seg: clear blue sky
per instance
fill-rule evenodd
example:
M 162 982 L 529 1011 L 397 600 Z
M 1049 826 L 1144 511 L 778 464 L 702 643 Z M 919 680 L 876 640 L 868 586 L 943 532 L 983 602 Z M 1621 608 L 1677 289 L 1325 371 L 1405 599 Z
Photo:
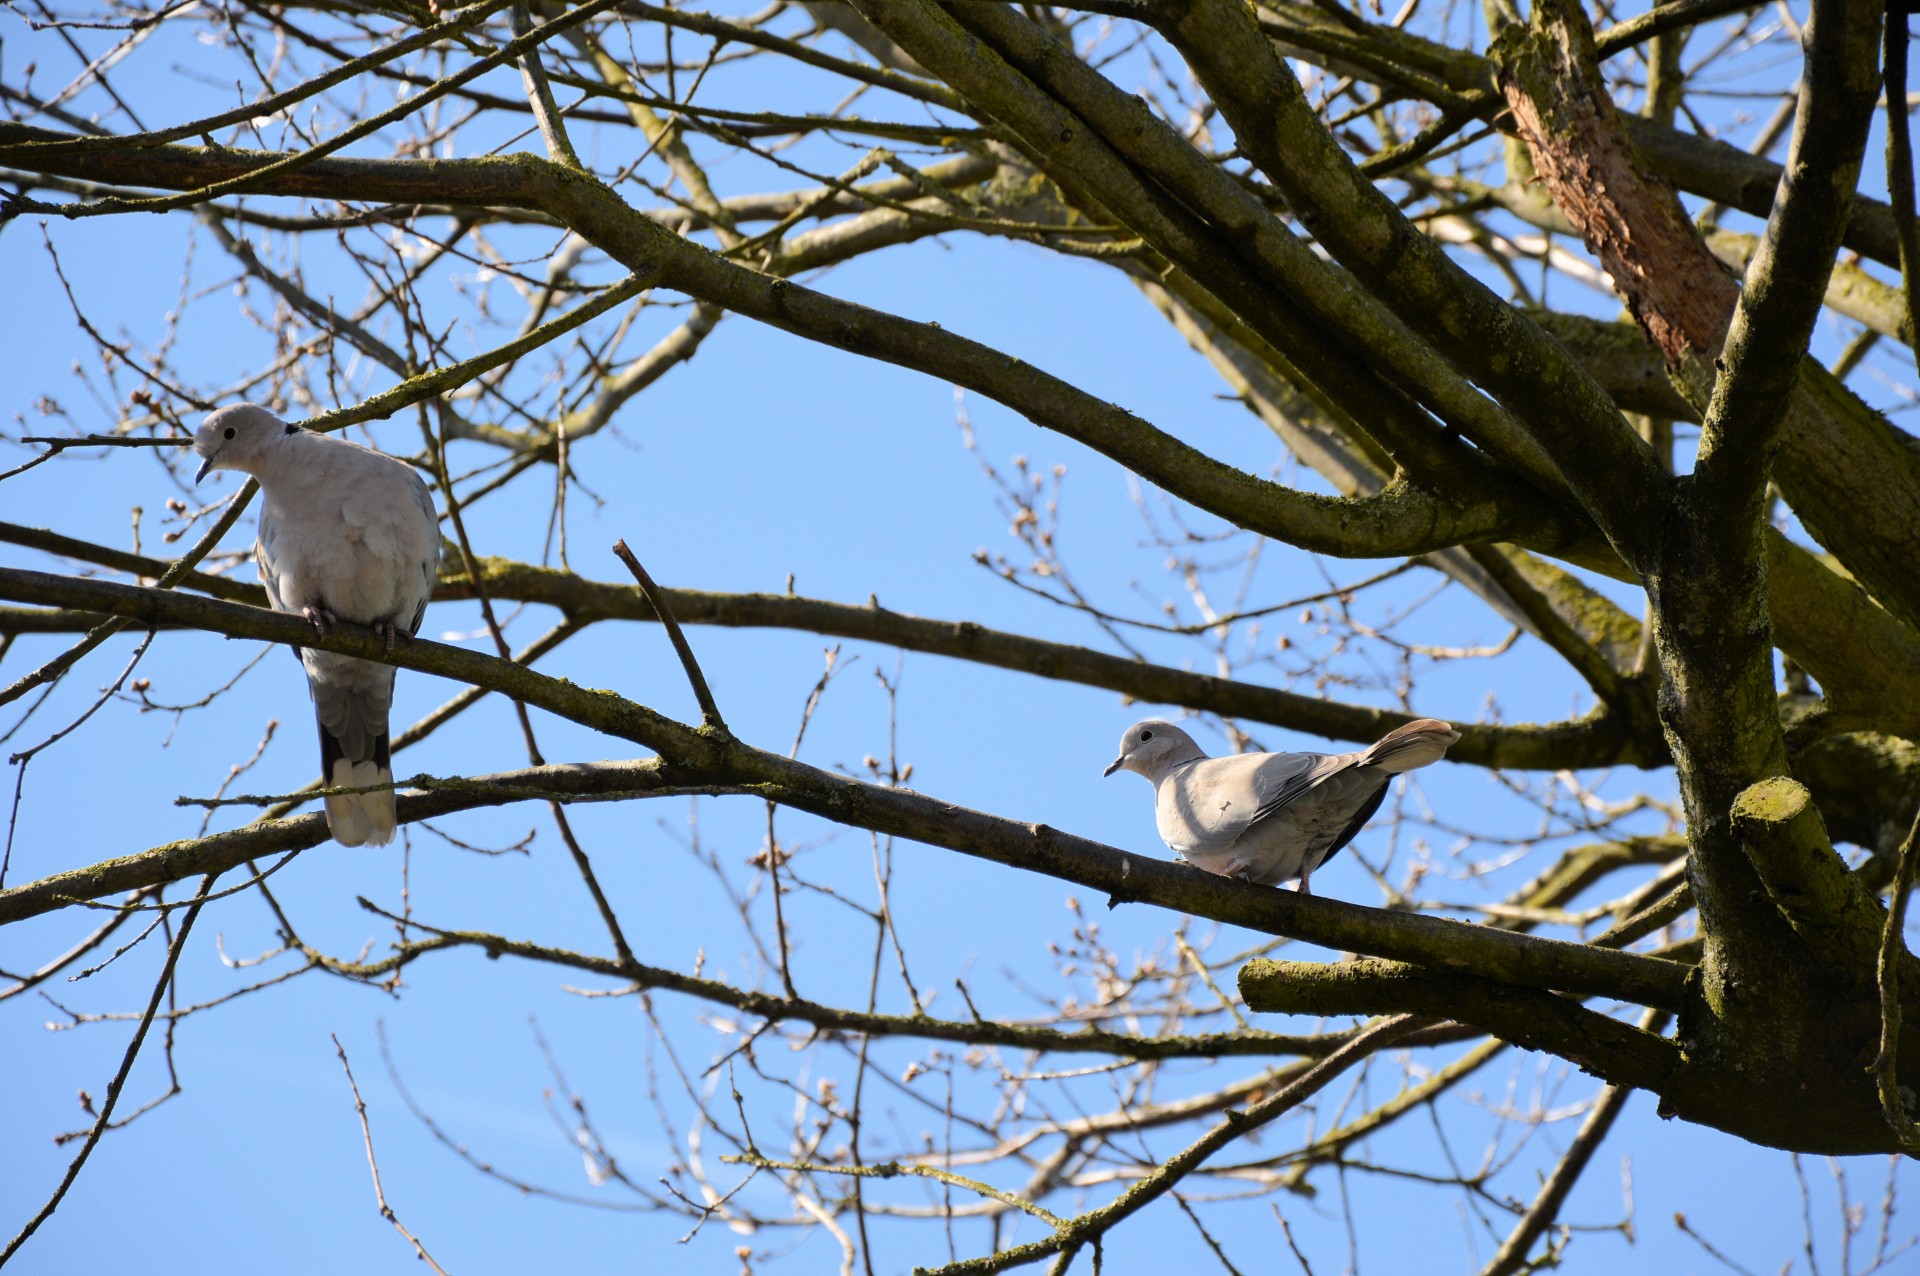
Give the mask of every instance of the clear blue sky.
M 312 975 L 187 1020 L 173 1050 L 184 1093 L 103 1143 L 68 1200 L 16 1262 L 22 1273 L 417 1271 L 411 1252 L 375 1210 L 358 1127 L 329 1033 L 347 1048 L 368 1107 L 389 1202 L 451 1272 L 568 1269 L 734 1272 L 737 1244 L 785 1253 L 792 1236 L 737 1237 L 715 1222 L 680 1248 L 684 1220 L 533 1200 L 467 1170 L 408 1113 L 380 1060 L 380 1024 L 408 1087 L 453 1139 L 506 1172 L 597 1201 L 625 1199 L 591 1183 L 543 1097 L 554 1084 L 530 1024 L 535 1021 L 627 1173 L 650 1188 L 669 1156 L 647 1089 L 654 1073 L 683 1121 L 659 1046 L 633 1000 L 576 997 L 586 978 L 463 952 L 420 962 L 399 997 Z M 607 547 L 623 536 L 666 585 L 799 593 L 1100 645 L 1094 628 L 987 577 L 973 551 L 1017 552 L 975 460 L 961 447 L 952 388 L 729 317 L 696 359 L 636 401 L 574 457 L 602 505 L 573 497 L 569 555 L 576 571 L 609 580 L 621 574 Z M 889 707 L 873 673 L 901 671 L 899 748 L 920 791 L 1157 854 L 1145 786 L 1099 774 L 1122 727 L 1151 709 L 1096 690 L 850 643 L 801 756 L 828 767 L 886 751 Z M 1284 460 L 1276 443 L 1117 273 L 1006 242 L 957 237 L 889 251 L 816 280 L 825 290 L 980 338 L 1107 397 L 1233 464 L 1264 473 Z M 1562 1217 L 1603 1228 L 1633 1209 L 1633 1248 L 1617 1230 L 1576 1239 L 1566 1271 L 1722 1272 L 1674 1223 L 1675 1212 L 1749 1271 L 1809 1271 L 1805 1223 L 1823 1272 L 1840 1270 L 1840 1197 L 1873 1210 L 1888 1187 L 1884 1160 L 1802 1161 L 1657 1117 L 1638 1094 Z M 277 720 L 274 742 L 238 788 L 280 793 L 312 778 L 312 726 L 295 662 L 272 651 L 228 695 L 183 718 L 114 704 L 27 772 L 8 884 L 192 835 L 200 817 L 170 799 L 211 793 Z M 576 807 L 572 815 L 644 961 L 762 980 L 726 899 L 683 845 L 696 814 L 701 843 L 737 869 L 764 838 L 764 807 L 733 798 Z M 951 983 L 962 976 L 987 1014 L 1033 1012 L 1013 978 L 1068 990 L 1047 952 L 1073 925 L 1064 884 L 905 844 L 893 898 L 917 983 L 945 990 L 933 1012 L 961 1014 Z M 537 833 L 528 856 L 479 857 L 416 833 L 408 889 L 421 919 L 602 951 L 606 946 L 542 808 L 522 806 L 444 821 L 450 834 L 486 846 Z M 54 1031 L 60 1011 L 29 995 L 0 1005 L 0 1232 L 37 1210 L 72 1154 L 51 1137 L 86 1124 L 75 1090 L 100 1095 L 126 1043 L 125 1022 Z M 1279 1201 L 1316 1272 L 1391 1271 L 1470 1271 L 1498 1245 L 1454 1192 L 1401 1179 L 1316 1172 L 1316 1194 Z M 1449 1155 L 1475 1165 L 1490 1134 L 1515 1162 L 1495 1188 L 1523 1196 L 1571 1136 L 1595 1083 L 1556 1060 L 1507 1051 L 1432 1119 L 1411 1118 L 1364 1152 L 1368 1160 L 1445 1174 Z M 988 460 L 1066 466 L 1063 553 L 1098 601 L 1118 609 L 1179 588 L 1142 534 L 1126 475 L 1105 460 L 976 398 L 966 403 Z M 202 235 L 185 285 L 186 218 L 101 219 L 46 227 L 79 301 L 111 333 L 150 343 L 181 296 L 228 281 L 231 267 Z M 57 398 L 84 429 L 110 423 L 69 365 L 97 365 L 53 274 L 38 222 L 0 229 L 0 408 L 37 432 L 41 396 Z M 134 506 L 153 550 L 173 487 L 148 455 L 67 456 L 0 489 L 0 518 L 127 546 Z M 691 637 L 734 729 L 756 745 L 786 748 L 828 642 L 805 633 L 693 630 Z M 392 934 L 354 898 L 398 906 L 401 852 L 322 846 L 300 856 L 271 883 L 309 940 L 344 955 Z M 1416 709 L 1456 717 L 1560 718 L 1580 706 L 1577 680 L 1524 638 L 1502 659 L 1438 665 L 1417 683 Z M 545 667 L 687 719 L 692 700 L 657 628 L 601 625 L 561 650 Z M 1494 854 L 1413 819 L 1424 800 L 1442 825 L 1506 837 L 1531 827 L 1529 811 L 1482 771 L 1443 765 L 1423 774 L 1397 854 L 1422 837 L 1442 871 Z M 269 910 L 251 893 L 209 907 L 180 965 L 182 1004 L 218 997 L 275 968 L 228 967 L 278 945 Z M 797 900 L 795 975 L 803 994 L 847 1005 L 863 998 L 871 933 L 837 904 Z M 482 773 L 526 762 L 510 713 L 490 702 L 398 762 L 399 772 Z M 256 648 L 205 635 L 165 634 L 141 667 L 157 702 L 190 703 L 220 685 Z M 180 365 L 212 385 L 257 364 L 264 342 L 225 302 L 197 301 L 180 336 Z M 1160 1273 L 1208 1260 L 1185 1218 L 1164 1209 L 1123 1228 L 1106 1252 L 1109 1273 Z M 46 989 L 62 1005 L 87 1014 L 139 1010 L 163 952 L 151 938 L 96 976 Z M 869 899 L 868 838 L 785 813 L 780 836 L 807 844 L 802 871 Z M 545 491 L 531 482 L 476 517 L 477 551 L 536 560 L 545 534 Z M 1223 1209 L 1216 1237 L 1243 1271 L 1289 1271 L 1266 1198 Z M 83 709 L 132 651 L 124 636 L 92 656 L 7 749 L 34 743 Z M 1253 592 L 1257 602 L 1295 596 L 1373 570 L 1269 546 Z M 1500 620 L 1452 590 L 1413 622 L 1415 640 L 1467 647 L 1505 637 Z M 62 915 L 0 930 L 0 968 L 26 970 L 65 947 L 92 919 Z M 706 1008 L 664 993 L 654 1000 L 667 1039 L 696 1071 L 723 1048 Z M 1108 914 L 1084 900 L 1122 959 L 1162 949 L 1178 919 L 1137 905 Z M 937 1228 L 876 1230 L 884 1270 L 945 1258 Z M 554 761 L 624 756 L 625 747 L 543 718 L 540 743 Z M 49 78 L 72 73 L 61 50 L 7 15 L 8 65 L 39 56 Z M 1379 891 L 1350 854 L 1315 878 L 1316 892 L 1372 903 Z M 151 124 L 197 108 L 202 91 L 171 75 L 146 88 Z M 403 672 L 394 721 L 411 722 L 456 689 Z M 757 1270 L 831 1271 L 838 1249 L 817 1234 Z M 484 647 L 472 608 L 439 605 L 422 632 Z M 907 1097 L 885 1097 L 870 1120 L 911 1140 L 929 1119 Z M 1518 1148 L 1497 1113 L 1536 1106 L 1568 1112 Z M 1607 795 L 1672 794 L 1669 775 L 1590 777 Z M 161 1053 L 150 1044 L 126 1096 L 135 1106 L 165 1089 Z M 751 1086 L 755 1128 L 779 1131 L 793 1099 Z M 0 665 L 11 680 L 64 645 L 23 638 Z M 417 446 L 409 420 L 372 430 L 392 450 Z M 724 191 L 771 188 L 772 178 L 721 168 Z M 928 1050 L 908 1042 L 885 1047 L 894 1077 Z M 1266 747 L 1325 748 L 1324 742 L 1256 728 Z M 1488 898 L 1540 867 L 1532 860 L 1489 877 Z M 708 1167 L 723 1190 L 739 1180 L 708 1140 Z M 1355 849 L 1378 865 L 1390 834 L 1377 827 Z M 1266 629 L 1311 644 L 1311 631 L 1285 615 Z M 1400 1072 L 1382 1065 L 1363 1094 L 1390 1094 Z M 985 1250 L 981 1227 L 958 1229 L 961 1255 Z M 1412 579 L 1374 605 L 1410 600 L 1431 582 Z M 45 568 L 48 560 L 0 546 L 0 562 Z M 1205 659 L 1191 648 L 1151 643 L 1162 659 Z M 551 620 L 528 614 L 511 631 L 525 641 Z M 1322 1101 L 1321 1122 L 1348 1096 L 1345 1078 Z M 1093 1081 L 1078 1091 L 1096 1109 L 1111 1097 Z M 492 343 L 482 331 L 455 339 L 462 352 Z M 896 979 L 882 1006 L 906 1006 Z M 1258 939 L 1224 934 L 1222 952 Z

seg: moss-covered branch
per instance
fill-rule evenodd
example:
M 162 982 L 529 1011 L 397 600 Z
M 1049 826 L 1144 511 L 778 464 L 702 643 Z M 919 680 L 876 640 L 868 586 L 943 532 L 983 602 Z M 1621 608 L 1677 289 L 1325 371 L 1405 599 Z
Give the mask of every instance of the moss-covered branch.
M 684 725 L 610 692 L 588 689 L 494 657 L 419 639 L 388 651 L 372 631 L 342 625 L 323 637 L 299 617 L 209 599 L 12 569 L 0 569 L 0 598 L 83 608 L 147 623 L 184 625 L 235 636 L 330 650 L 484 686 L 609 736 L 638 743 L 660 752 L 655 785 L 716 787 L 746 792 L 829 819 L 1066 880 L 1106 893 L 1115 902 L 1148 903 L 1334 948 L 1386 956 L 1511 983 L 1612 997 L 1671 1009 L 1678 1006 L 1686 970 L 1680 963 L 1249 886 L 1167 861 L 1135 855 L 1057 830 L 959 807 L 918 793 L 861 782 L 755 748 L 716 731 Z M 149 851 L 147 882 L 132 881 L 121 866 L 106 892 L 175 879 L 179 863 L 232 854 L 232 864 L 274 850 L 272 832 L 241 832 L 212 851 L 204 839 Z M 39 882 L 0 895 L 0 920 L 56 908 L 61 892 Z M 291 836 L 319 841 L 318 823 Z
M 1388 84 L 1475 115 L 1491 115 L 1498 100 L 1493 62 L 1469 49 L 1453 48 L 1349 12 L 1344 23 L 1314 5 L 1296 0 L 1262 0 L 1258 12 L 1263 31 L 1285 50 L 1359 79 Z M 1783 175 L 1783 166 L 1731 144 L 1639 115 L 1628 115 L 1624 123 L 1636 147 L 1660 176 L 1684 191 L 1763 219 L 1769 215 Z M 1855 200 L 1843 241 L 1844 246 L 1885 265 L 1899 266 L 1897 222 L 1891 207 L 1879 199 L 1859 194 Z M 1683 5 L 1662 5 L 1596 36 L 1596 49 L 1603 59 L 1627 49 L 1649 24 L 1675 21 Z
M 1555 1054 L 1614 1084 L 1663 1092 L 1680 1061 L 1680 1049 L 1672 1042 L 1552 994 L 1424 969 L 1398 962 L 1369 960 L 1328 964 L 1259 959 L 1242 968 L 1238 985 L 1248 1007 L 1257 1011 L 1320 1016 L 1371 1015 L 1399 1009 L 1468 1023 L 1515 1045 Z
M 1871 979 L 1887 912 L 1836 854 L 1808 787 L 1789 777 L 1776 777 L 1759 782 L 1740 794 L 1732 809 L 1732 823 L 1762 883 L 1793 929 L 1817 959 L 1840 968 L 1852 968 L 1863 983 Z M 1920 985 L 1920 964 L 1907 957 L 1901 974 L 1909 989 Z
M 1295 215 L 1363 286 L 1477 383 L 1521 417 L 1587 512 L 1629 563 L 1644 557 L 1644 544 L 1658 524 L 1652 512 L 1668 482 L 1650 450 L 1627 426 L 1607 395 L 1561 347 L 1474 278 L 1419 229 L 1357 167 L 1318 118 L 1286 63 L 1258 37 L 1251 10 L 1230 0 L 1194 0 L 1160 7 L 1156 21 L 1183 53 L 1234 130 L 1237 142 L 1282 191 Z

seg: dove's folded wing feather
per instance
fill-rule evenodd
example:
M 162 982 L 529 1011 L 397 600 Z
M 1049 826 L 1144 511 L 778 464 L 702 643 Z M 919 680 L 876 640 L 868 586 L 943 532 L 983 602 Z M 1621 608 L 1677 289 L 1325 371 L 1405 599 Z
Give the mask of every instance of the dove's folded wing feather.
M 1300 753 L 1252 754 L 1201 760 L 1175 771 L 1160 787 L 1157 804 L 1159 830 L 1171 849 L 1184 856 L 1215 854 L 1230 848 L 1256 821 L 1311 783 L 1311 774 L 1322 755 Z

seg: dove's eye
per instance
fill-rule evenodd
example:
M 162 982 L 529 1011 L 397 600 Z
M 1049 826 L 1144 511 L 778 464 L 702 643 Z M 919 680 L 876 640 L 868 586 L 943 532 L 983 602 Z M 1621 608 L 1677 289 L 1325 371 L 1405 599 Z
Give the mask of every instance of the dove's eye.
M 227 427 L 224 432 L 224 438 L 231 441 L 236 435 L 236 430 L 232 427 Z
M 1153 738 L 1153 734 L 1150 730 L 1141 732 L 1139 738 L 1142 743 L 1150 740 Z

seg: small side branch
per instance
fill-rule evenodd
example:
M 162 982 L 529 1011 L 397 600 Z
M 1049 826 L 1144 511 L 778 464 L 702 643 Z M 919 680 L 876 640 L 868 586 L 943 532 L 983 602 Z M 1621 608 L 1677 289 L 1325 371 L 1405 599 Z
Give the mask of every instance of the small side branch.
M 384 1195 L 365 1104 L 355 1082 L 347 1055 L 337 1036 L 330 1034 L 353 1095 L 355 1110 L 359 1119 L 377 1203 L 380 1212 L 413 1247 L 419 1259 L 440 1276 L 448 1276 L 445 1270 L 430 1254 L 419 1239 L 402 1224 Z
M 1875 1080 L 1882 1108 L 1899 1144 L 1909 1156 L 1920 1157 L 1920 1133 L 1903 1098 L 1896 1071 L 1902 1024 L 1902 1010 L 1899 998 L 1899 973 L 1904 960 L 1911 962 L 1904 945 L 1904 925 L 1908 899 L 1915 881 L 1916 850 L 1920 848 L 1920 816 L 1919 812 L 1899 852 L 1899 863 L 1891 893 L 1891 906 L 1882 932 L 1876 969 L 1881 1011 L 1881 1036 L 1878 1050 L 1870 1071 Z
M 1836 854 L 1807 787 L 1788 777 L 1772 777 L 1744 789 L 1732 804 L 1731 819 L 1746 855 L 1773 901 L 1795 932 L 1818 958 L 1859 971 L 1894 960 L 1911 979 L 1920 980 L 1920 968 L 1901 946 L 1891 958 L 1878 940 L 1883 931 L 1882 909 Z
M 702 714 L 703 725 L 726 734 L 730 734 L 692 650 L 662 593 L 623 539 L 615 543 L 613 551 L 632 574 L 645 601 L 658 617 L 665 628 L 684 669 Z
M 725 1155 L 720 1158 L 723 1163 L 744 1165 L 775 1171 L 834 1174 L 857 1178 L 885 1179 L 906 1176 L 924 1177 L 961 1188 L 1027 1213 L 1057 1228 L 1067 1227 L 1066 1221 L 1036 1204 L 984 1182 L 929 1165 L 889 1163 L 858 1166 L 841 1166 L 814 1163 L 774 1160 L 752 1151 L 737 1155 Z
M 531 107 L 550 158 L 577 171 L 584 170 L 566 132 L 561 111 L 554 97 L 546 72 L 540 61 L 541 51 L 536 43 L 521 53 L 518 63 Z M 511 25 L 516 38 L 525 39 L 532 35 L 533 27 L 528 7 L 523 0 L 517 0 L 510 8 Z

